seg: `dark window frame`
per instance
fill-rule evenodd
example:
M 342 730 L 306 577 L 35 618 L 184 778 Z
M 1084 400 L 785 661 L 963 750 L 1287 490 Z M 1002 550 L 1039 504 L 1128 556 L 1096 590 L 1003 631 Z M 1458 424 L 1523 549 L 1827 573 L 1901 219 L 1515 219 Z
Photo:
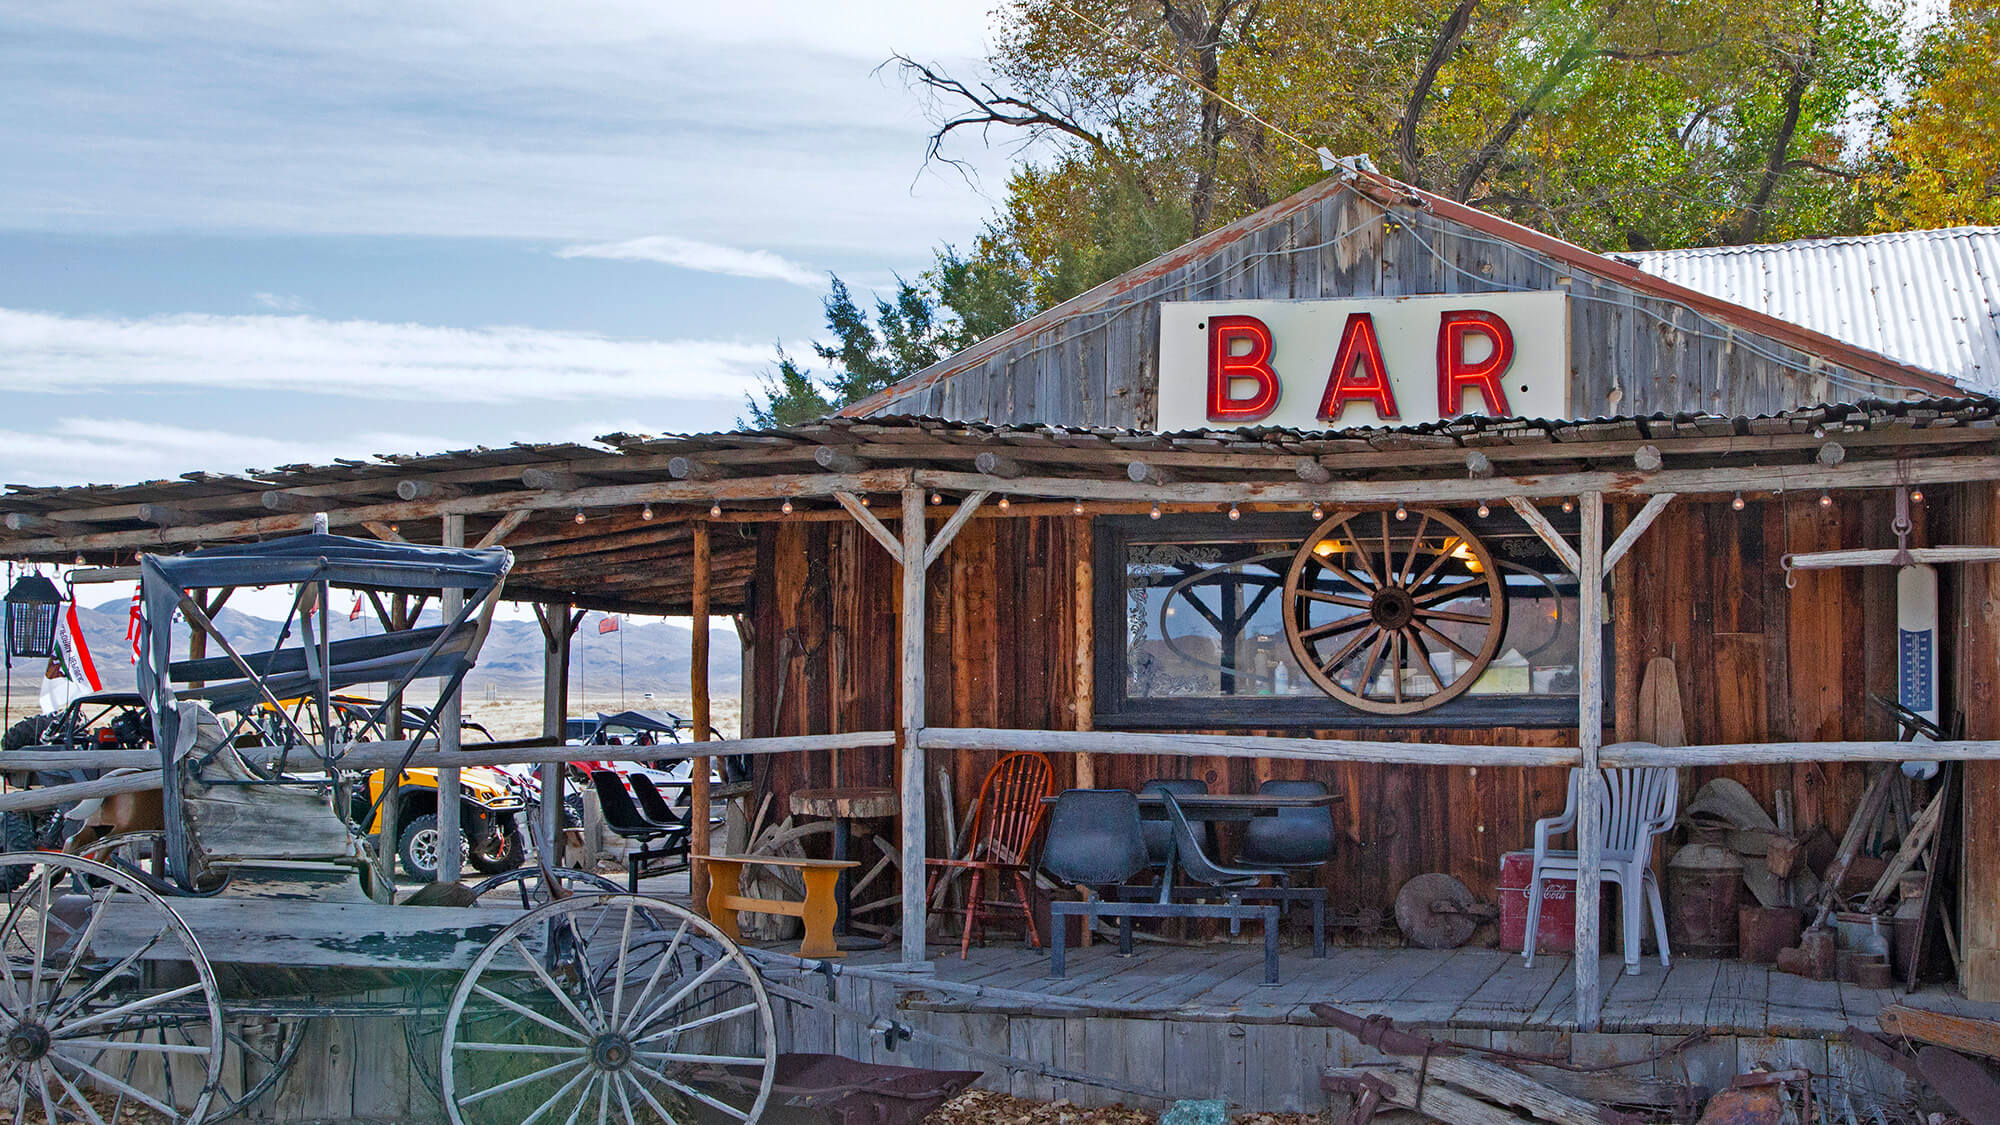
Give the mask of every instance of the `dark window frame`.
M 1234 522 L 1223 515 L 1168 515 L 1156 521 L 1146 516 L 1101 516 L 1093 520 L 1094 726 L 1106 729 L 1224 729 L 1308 731 L 1334 729 L 1479 729 L 1503 727 L 1575 728 L 1579 717 L 1578 695 L 1464 695 L 1426 711 L 1397 716 L 1364 712 L 1330 696 L 1127 699 L 1125 558 L 1130 543 L 1228 538 L 1305 540 L 1316 524 L 1307 512 L 1246 514 Z M 1608 705 L 1613 697 L 1613 627 L 1608 613 L 1599 638 L 1604 656 L 1603 694 Z M 1496 503 L 1489 521 L 1476 520 L 1470 511 L 1451 510 L 1476 531 L 1500 519 L 1519 520 L 1511 511 Z M 1578 517 L 1551 510 L 1547 517 L 1574 543 Z

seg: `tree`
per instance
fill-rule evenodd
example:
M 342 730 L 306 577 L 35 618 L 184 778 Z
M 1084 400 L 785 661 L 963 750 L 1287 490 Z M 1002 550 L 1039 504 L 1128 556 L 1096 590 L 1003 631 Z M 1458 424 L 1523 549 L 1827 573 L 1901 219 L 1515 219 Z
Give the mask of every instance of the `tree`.
M 937 251 L 933 265 L 912 282 L 897 276 L 893 297 L 876 299 L 873 318 L 861 308 L 843 279 L 832 275 L 822 311 L 834 341 L 813 343 L 813 351 L 827 366 L 824 374 L 816 374 L 778 347 L 775 368 L 762 375 L 760 391 L 747 397 L 748 417 L 738 423 L 766 428 L 796 425 L 815 420 L 877 392 L 1028 316 L 1025 278 L 1002 246 L 982 237 L 980 252 L 968 260 L 948 244 Z
M 1912 96 L 1892 117 L 1882 165 L 1875 174 L 1883 198 L 1875 224 L 1882 229 L 2000 223 L 2000 92 L 1994 88 L 1995 61 L 2000 59 L 2000 5 L 1988 1 L 1955 3 L 1946 18 L 1928 32 L 1917 54 Z

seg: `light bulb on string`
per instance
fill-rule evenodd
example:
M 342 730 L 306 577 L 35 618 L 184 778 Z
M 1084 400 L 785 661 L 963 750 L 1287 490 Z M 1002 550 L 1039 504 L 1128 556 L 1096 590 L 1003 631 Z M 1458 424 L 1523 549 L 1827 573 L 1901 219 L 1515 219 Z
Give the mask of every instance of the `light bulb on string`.
M 941 504 L 943 499 L 940 492 L 933 491 L 930 496 L 930 504 L 934 506 Z
M 1490 516 L 1490 507 L 1483 499 L 1478 506 L 1477 511 L 1478 516 L 1483 519 Z
M 1233 503 L 1229 507 L 1227 515 L 1230 520 L 1240 520 L 1240 511 L 1237 505 Z
M 651 521 L 656 517 L 652 506 L 649 502 L 642 507 L 642 520 L 647 521 Z
M 1823 490 L 1818 502 L 1822 508 L 1831 508 L 1833 501 L 1829 491 Z
M 1732 510 L 1741 511 L 1745 508 L 1745 501 L 1741 492 L 1735 493 L 1731 503 Z
M 713 518 L 719 518 L 722 514 L 722 510 L 718 502 L 712 502 L 709 514 Z
M 1924 495 L 1920 487 L 1913 490 L 1910 495 L 1911 502 L 1922 503 L 1924 499 Z
M 573 518 L 574 523 L 581 525 L 585 523 L 587 518 L 583 510 L 579 508 L 576 511 Z
M 1315 502 L 1311 510 L 1311 515 L 1314 520 L 1322 520 L 1324 516 L 1323 506 L 1319 503 Z
M 1151 506 L 1149 513 L 1149 517 L 1154 520 L 1160 519 L 1162 515 L 1160 504 L 1156 501 Z
M 1395 518 L 1400 521 L 1407 519 L 1407 511 L 1405 506 L 1399 502 L 1395 511 Z
M 1570 498 L 1565 498 L 1562 503 L 1562 511 L 1566 514 L 1570 513 L 1574 511 L 1574 503 Z
M 788 515 L 793 512 L 793 506 L 790 500 L 786 498 L 781 505 L 781 513 Z
M 998 507 L 1002 510 L 1006 510 L 1010 508 L 1010 501 L 1008 497 L 1003 496 L 998 499 Z
M 1084 511 L 1084 507 L 1080 499 L 1073 500 L 1072 511 L 1074 515 L 1082 515 Z
M 860 505 L 864 508 L 870 507 L 870 500 L 868 496 L 862 495 L 859 499 Z

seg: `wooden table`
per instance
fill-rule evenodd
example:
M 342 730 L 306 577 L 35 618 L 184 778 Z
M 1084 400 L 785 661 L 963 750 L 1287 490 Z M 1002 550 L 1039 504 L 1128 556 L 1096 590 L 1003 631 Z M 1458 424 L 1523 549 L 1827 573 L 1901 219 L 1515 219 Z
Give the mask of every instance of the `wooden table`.
M 794 815 L 830 819 L 833 823 L 832 858 L 837 861 L 848 861 L 851 841 L 851 821 L 894 818 L 900 811 L 900 795 L 892 788 L 856 786 L 798 790 L 790 795 L 790 807 Z M 850 876 L 842 872 L 835 886 L 836 919 L 835 931 L 843 935 L 848 934 Z
M 842 860 L 821 860 L 763 856 L 721 856 L 693 856 L 707 865 L 711 881 L 706 907 L 711 921 L 732 939 L 740 938 L 736 913 L 742 910 L 799 917 L 805 926 L 799 953 L 800 957 L 825 958 L 842 956 L 834 940 L 834 887 L 840 876 L 859 863 Z M 755 865 L 798 869 L 806 887 L 804 902 L 747 897 L 740 893 L 740 877 L 743 867 Z

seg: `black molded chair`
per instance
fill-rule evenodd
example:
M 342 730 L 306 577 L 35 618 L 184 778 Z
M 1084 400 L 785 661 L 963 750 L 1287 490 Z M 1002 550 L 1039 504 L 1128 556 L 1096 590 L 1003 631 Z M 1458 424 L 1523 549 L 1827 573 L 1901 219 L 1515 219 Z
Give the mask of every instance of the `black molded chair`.
M 597 794 L 606 826 L 615 834 L 638 845 L 627 857 L 629 891 L 636 894 L 641 875 L 662 874 L 688 867 L 689 830 L 685 820 L 665 824 L 643 815 L 618 775 L 606 770 L 595 770 L 590 772 L 590 780 Z M 647 870 L 647 863 L 656 859 L 665 863 Z
M 1288 885 L 1292 873 L 1316 869 L 1332 858 L 1335 836 L 1331 810 L 1321 808 L 1280 808 L 1275 816 L 1253 818 L 1246 824 L 1243 850 L 1238 858 L 1246 864 L 1285 870 Z M 1309 780 L 1269 780 L 1259 785 L 1259 794 L 1279 796 L 1325 796 L 1329 790 L 1322 782 Z
M 677 825 L 685 823 L 687 819 L 685 814 L 675 809 L 650 778 L 642 774 L 634 773 L 627 776 L 641 812 L 646 819 L 662 824 Z
M 1173 827 L 1165 818 L 1141 821 L 1149 861 L 1152 867 L 1164 867 L 1169 863 L 1173 850 Z M 1165 792 L 1180 795 L 1206 795 L 1210 792 L 1207 783 L 1199 779 L 1187 778 L 1157 778 L 1146 781 L 1140 788 L 1139 793 Z M 1204 833 L 1207 846 L 1213 851 L 1216 841 L 1213 824 L 1206 824 Z
M 1326 893 L 1322 887 L 1293 888 L 1283 884 L 1286 871 L 1280 867 L 1222 863 L 1206 852 L 1174 794 L 1162 793 L 1162 801 L 1173 829 L 1179 870 L 1193 882 L 1212 888 L 1234 905 L 1261 898 L 1276 903 L 1305 902 L 1312 908 L 1314 956 L 1325 957 L 1324 936 Z M 1263 886 L 1260 881 L 1267 878 L 1281 881 L 1279 886 Z M 1239 928 L 1239 923 L 1232 918 L 1232 934 Z
M 1219 917 L 1237 926 L 1246 918 L 1264 922 L 1266 983 L 1278 982 L 1277 937 L 1278 905 L 1252 906 L 1236 900 L 1225 904 L 1121 900 L 1120 885 L 1151 868 L 1136 795 L 1126 790 L 1069 789 L 1058 795 L 1049 814 L 1040 861 L 1041 870 L 1063 883 L 1102 890 L 1106 897 L 1077 901 L 1051 902 L 1051 973 L 1059 978 L 1065 974 L 1066 919 L 1080 915 L 1087 927 L 1097 915 L 1120 918 L 1119 952 L 1132 953 L 1132 919 L 1142 917 Z

